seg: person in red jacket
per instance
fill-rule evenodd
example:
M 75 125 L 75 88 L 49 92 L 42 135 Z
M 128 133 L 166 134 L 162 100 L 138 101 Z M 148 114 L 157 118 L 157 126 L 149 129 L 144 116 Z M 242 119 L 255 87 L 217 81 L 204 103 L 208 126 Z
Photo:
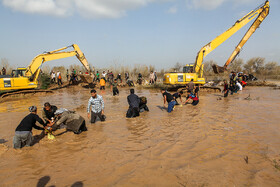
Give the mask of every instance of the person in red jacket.
M 194 106 L 198 104 L 199 102 L 199 100 L 197 96 L 192 93 L 193 92 L 188 91 L 189 94 L 186 98 L 186 100 L 184 104 L 187 104 L 189 100 L 193 99 L 191 100 L 194 102 L 190 103 Z

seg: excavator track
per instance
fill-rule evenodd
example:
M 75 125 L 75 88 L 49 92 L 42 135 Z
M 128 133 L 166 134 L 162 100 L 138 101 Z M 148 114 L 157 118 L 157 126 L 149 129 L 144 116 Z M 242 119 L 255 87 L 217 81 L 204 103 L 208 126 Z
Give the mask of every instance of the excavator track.
M 1 94 L 0 98 L 3 98 L 8 97 L 13 95 L 17 95 L 24 94 L 22 95 L 28 94 L 43 93 L 53 93 L 53 91 L 51 90 L 20 90 L 22 91 L 17 91 L 9 92 Z

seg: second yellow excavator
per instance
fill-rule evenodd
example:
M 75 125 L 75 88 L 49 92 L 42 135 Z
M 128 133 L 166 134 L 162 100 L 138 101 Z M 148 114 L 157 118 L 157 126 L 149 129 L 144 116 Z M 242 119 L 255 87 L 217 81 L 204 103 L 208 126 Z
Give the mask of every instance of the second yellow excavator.
M 255 18 L 256 19 L 246 33 L 226 63 L 224 67 L 220 67 L 214 64 L 213 68 L 215 73 L 222 72 L 226 69 L 229 63 L 233 61 L 235 57 L 239 54 L 241 48 L 255 31 L 266 17 L 269 13 L 269 2 L 268 0 L 254 10 L 251 11 L 246 15 L 242 18 L 236 21 L 234 25 L 226 31 L 220 35 L 203 47 L 201 49 L 198 53 L 196 59 L 195 63 L 184 66 L 183 73 L 167 73 L 164 75 L 164 79 L 163 83 L 167 85 L 176 85 L 180 86 L 185 85 L 193 79 L 195 84 L 205 84 L 205 79 L 203 76 L 203 58 L 224 42 L 229 38 L 235 33 L 248 23 Z
M 60 59 L 69 57 L 76 56 L 83 65 L 88 73 L 92 72 L 92 71 L 87 60 L 77 44 L 73 44 L 73 45 L 52 51 L 48 52 L 46 52 L 35 57 L 27 68 L 18 68 L 15 70 L 13 70 L 11 75 L 1 76 L 0 79 L 0 92 L 10 91 L 17 90 L 33 89 L 38 87 L 38 77 L 41 71 L 41 68 L 42 64 L 48 61 Z M 71 51 L 63 51 L 69 48 L 73 48 L 73 50 Z

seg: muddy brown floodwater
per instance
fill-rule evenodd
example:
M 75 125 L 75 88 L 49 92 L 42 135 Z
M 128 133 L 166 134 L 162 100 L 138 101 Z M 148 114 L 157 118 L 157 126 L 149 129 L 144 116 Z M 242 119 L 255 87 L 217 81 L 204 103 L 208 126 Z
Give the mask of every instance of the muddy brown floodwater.
M 220 99 L 221 93 L 200 94 L 200 103 L 196 106 L 188 105 L 176 108 L 170 115 L 162 107 L 162 97 L 160 93 L 154 90 L 137 89 L 136 93 L 140 96 L 147 96 L 150 112 L 141 113 L 140 117 L 133 119 L 126 119 L 125 114 L 128 106 L 126 99 L 129 89 L 121 89 L 120 96 L 115 97 L 111 96 L 111 92 L 107 90 L 101 93 L 105 101 L 106 122 L 91 124 L 87 121 L 88 131 L 78 135 L 68 132 L 57 137 L 54 141 L 44 138 L 32 147 L 15 150 L 11 147 L 15 128 L 24 116 L 28 114 L 27 108 L 31 105 L 41 106 L 47 101 L 60 107 L 75 110 L 84 117 L 86 117 L 86 107 L 89 96 L 89 90 L 77 87 L 71 87 L 46 95 L 35 95 L 19 99 L 9 100 L 0 104 L 0 159 L 0 186 L 44 186 L 43 184 L 58 186 L 117 186 L 280 186 L 280 91 L 269 88 L 250 87 L 235 95 Z M 33 135 L 38 135 L 41 131 L 33 130 Z M 244 100 L 250 93 L 250 98 Z M 41 117 L 41 108 L 39 113 Z

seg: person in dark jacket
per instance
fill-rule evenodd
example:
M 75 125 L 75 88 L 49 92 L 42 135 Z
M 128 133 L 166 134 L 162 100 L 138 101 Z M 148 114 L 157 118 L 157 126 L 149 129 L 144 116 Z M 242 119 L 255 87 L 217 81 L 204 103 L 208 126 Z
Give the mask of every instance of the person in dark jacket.
M 163 96 L 164 106 L 164 108 L 167 101 L 168 105 L 167 110 L 168 113 L 172 112 L 176 103 L 173 96 L 168 92 L 164 89 L 162 89 L 161 92 Z
M 183 103 L 182 98 L 183 91 L 182 90 L 179 92 L 177 92 L 172 95 L 176 103 L 175 105 L 180 105 L 177 100 L 179 98 L 181 102 L 182 103 Z
M 56 106 L 52 105 L 51 106 L 49 102 L 45 102 L 47 103 L 44 103 L 44 107 L 42 111 L 42 118 L 45 120 L 46 124 L 52 123 L 51 122 L 53 117 L 54 119 L 55 115 L 54 113 L 56 112 L 57 108 Z
M 111 85 L 111 91 L 113 92 L 113 96 L 118 95 L 119 95 L 119 93 L 117 79 L 114 79 L 114 81 Z
M 135 92 L 134 89 L 130 89 L 130 94 L 127 98 L 128 104 L 129 104 L 129 108 L 126 114 L 126 117 L 129 118 L 135 117 L 139 116 L 139 107 L 140 101 L 139 97 L 135 94 L 133 93 Z
M 143 96 L 141 98 L 140 96 L 140 101 L 139 108 L 140 112 L 149 111 L 149 109 L 147 105 L 147 98 Z
M 199 85 L 195 85 L 194 88 L 194 94 L 198 99 L 199 97 L 200 85 L 198 84 Z
M 29 107 L 30 114 L 27 115 L 20 123 L 17 127 L 15 131 L 15 135 L 13 139 L 13 145 L 15 149 L 18 149 L 27 146 L 31 146 L 32 142 L 33 142 L 32 129 L 33 128 L 37 129 L 38 130 L 44 130 L 44 128 L 36 125 L 36 122 L 38 122 L 42 125 L 45 126 L 45 124 L 43 120 L 37 115 L 37 108 L 36 106 L 33 106 Z
M 224 92 L 224 97 L 227 97 L 229 92 L 229 88 L 228 84 L 226 80 L 224 80 L 224 87 L 223 94 Z

